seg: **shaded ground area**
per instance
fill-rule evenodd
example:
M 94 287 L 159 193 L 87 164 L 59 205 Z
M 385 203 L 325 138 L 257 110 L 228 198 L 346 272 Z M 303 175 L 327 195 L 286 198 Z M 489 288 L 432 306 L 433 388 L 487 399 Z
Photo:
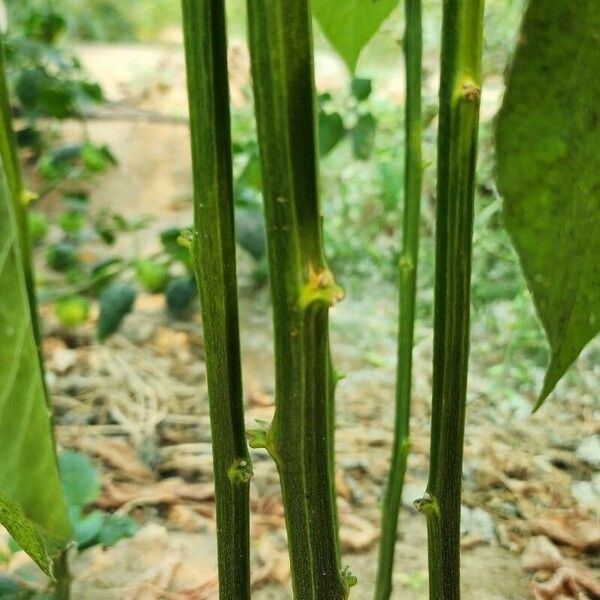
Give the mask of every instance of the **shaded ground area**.
M 216 557 L 209 429 L 200 323 L 174 321 L 165 313 L 162 296 L 142 295 L 119 333 L 102 346 L 95 343 L 92 321 L 73 332 L 62 331 L 49 308 L 44 310 L 45 348 L 61 447 L 82 450 L 102 467 L 103 490 L 97 506 L 133 516 L 143 525 L 137 535 L 107 550 L 97 547 L 72 556 L 75 599 L 207 599 L 216 597 Z M 466 600 L 532 598 L 532 582 L 554 579 L 536 591 L 537 598 L 576 598 L 574 584 L 587 589 L 589 599 L 599 594 L 600 476 L 598 401 L 600 374 L 594 347 L 581 358 L 573 376 L 537 414 L 530 415 L 530 395 L 510 392 L 516 383 L 491 378 L 506 352 L 490 341 L 485 321 L 474 321 L 465 455 L 463 515 L 463 587 Z M 337 480 L 344 562 L 360 580 L 354 597 L 370 598 L 375 575 L 379 517 L 393 432 L 396 296 L 392 283 L 346 279 L 347 298 L 332 311 L 332 337 L 336 367 L 347 375 L 338 387 Z M 95 46 L 82 48 L 81 58 L 116 103 L 88 123 L 91 138 L 109 144 L 121 162 L 119 168 L 101 181 L 92 198 L 96 206 L 113 206 L 126 213 L 157 216 L 150 230 L 190 223 L 190 166 L 185 116 L 184 65 L 180 47 L 176 46 Z M 427 478 L 432 329 L 420 321 L 415 352 L 413 439 L 398 546 L 396 599 L 427 599 L 425 519 L 411 505 L 423 492 Z M 253 598 L 291 599 L 283 517 L 275 468 L 264 452 L 253 452 L 255 474 L 252 486 Z M 241 255 L 241 306 L 247 424 L 251 427 L 257 419 L 270 420 L 273 413 L 273 377 L 268 292 L 247 286 L 249 266 Z M 247 59 L 242 45 L 233 44 L 232 71 L 233 102 L 243 103 L 247 82 Z M 327 55 L 318 58 L 318 86 L 323 89 L 338 85 L 342 66 Z M 494 115 L 501 89 L 492 81 L 484 101 L 484 117 Z M 487 315 L 513 329 L 509 307 L 501 304 Z M 144 231 L 136 242 L 144 247 L 159 241 Z M 403 92 L 398 88 L 388 93 L 393 100 L 401 100 Z M 29 569 L 20 556 L 11 569 Z

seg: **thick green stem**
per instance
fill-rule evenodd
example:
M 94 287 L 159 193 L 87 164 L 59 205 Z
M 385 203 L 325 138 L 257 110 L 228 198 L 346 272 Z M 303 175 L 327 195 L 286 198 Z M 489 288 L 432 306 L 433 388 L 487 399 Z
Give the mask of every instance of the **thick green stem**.
M 276 370 L 276 413 L 265 443 L 278 466 L 285 509 L 294 596 L 298 600 L 335 600 L 347 597 L 348 587 L 339 565 L 331 458 L 331 413 L 328 409 L 330 386 L 328 362 L 328 308 L 342 296 L 326 263 L 323 250 L 319 200 L 311 17 L 308 0 L 273 2 L 269 0 L 248 0 L 251 61 L 263 179 L 263 189 L 268 242 L 274 322 Z
M 460 598 L 460 524 L 461 488 L 469 346 L 470 292 L 474 193 L 481 86 L 481 65 L 484 0 L 445 0 L 444 5 L 441 60 L 440 117 L 438 140 L 438 182 L 436 228 L 436 265 L 431 460 L 427 496 L 421 504 L 428 520 L 430 566 L 430 599 L 435 600 L 454 600 Z
M 421 0 L 405 0 L 406 25 L 404 43 L 407 93 L 405 111 L 405 172 L 403 234 L 403 246 L 399 267 L 399 289 L 400 295 L 397 361 L 395 434 L 391 467 L 383 507 L 379 561 L 375 598 L 379 600 L 387 600 L 391 594 L 395 546 L 402 493 L 410 444 L 409 431 L 411 399 L 412 363 L 416 294 L 422 178 L 422 120 L 421 116 L 422 46 L 422 17 Z
M 250 597 L 249 486 L 252 470 L 246 439 L 243 408 L 237 295 L 231 145 L 225 14 L 224 0 L 182 0 L 189 99 L 192 154 L 194 173 L 194 199 L 195 213 L 192 252 L 201 301 L 214 463 L 220 598 L 242 600 Z

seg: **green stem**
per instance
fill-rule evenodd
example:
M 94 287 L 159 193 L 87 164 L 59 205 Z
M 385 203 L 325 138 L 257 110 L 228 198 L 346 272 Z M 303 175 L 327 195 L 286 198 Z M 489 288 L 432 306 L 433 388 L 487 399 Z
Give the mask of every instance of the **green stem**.
M 274 323 L 276 372 L 276 414 L 264 443 L 275 460 L 280 476 L 286 519 L 294 596 L 298 600 L 334 600 L 348 597 L 348 582 L 340 571 L 332 477 L 330 391 L 328 360 L 328 308 L 341 297 L 341 291 L 335 284 L 324 257 L 319 203 L 311 16 L 308 1 L 274 2 L 267 0 L 248 0 L 250 50 L 263 178 L 263 190 L 268 241 Z
M 54 597 L 58 600 L 71 600 L 71 589 L 72 577 L 70 573 L 68 559 L 68 553 L 66 549 L 54 560 L 54 574 L 56 578 L 56 582 L 54 592 Z
M 249 484 L 252 472 L 246 440 L 243 409 L 235 253 L 234 214 L 226 32 L 224 0 L 182 0 L 190 115 L 190 125 L 194 178 L 195 218 L 192 251 L 201 300 L 214 463 L 220 599 L 244 599 L 250 597 Z
M 430 474 L 427 491 L 422 507 L 428 519 L 430 566 L 430 599 L 435 600 L 454 600 L 460 598 L 460 524 L 461 488 L 469 346 L 470 292 L 474 194 L 481 85 L 481 66 L 484 0 L 444 0 L 442 41 L 439 132 L 438 137 L 438 182 L 436 226 L 436 268 L 431 452 Z
M 411 405 L 412 357 L 413 348 L 419 239 L 420 211 L 422 184 L 422 108 L 421 93 L 422 71 L 422 13 L 421 0 L 405 0 L 406 25 L 404 43 L 407 94 L 405 110 L 405 176 L 403 230 L 403 246 L 399 267 L 399 288 L 400 294 L 397 360 L 395 432 L 391 467 L 383 507 L 379 560 L 375 598 L 379 600 L 386 600 L 391 596 L 394 555 L 402 493 L 410 444 L 409 432 Z
M 331 490 L 332 508 L 335 522 L 336 540 L 338 550 L 338 554 L 341 554 L 341 543 L 339 535 L 339 514 L 337 508 L 336 498 L 337 498 L 335 479 L 336 468 L 335 467 L 335 447 L 336 449 L 335 436 L 336 411 L 335 396 L 338 382 L 342 379 L 342 375 L 336 371 L 334 365 L 330 347 L 328 347 L 328 362 L 327 366 L 328 372 L 328 389 L 327 412 L 327 423 L 329 474 L 331 486 Z

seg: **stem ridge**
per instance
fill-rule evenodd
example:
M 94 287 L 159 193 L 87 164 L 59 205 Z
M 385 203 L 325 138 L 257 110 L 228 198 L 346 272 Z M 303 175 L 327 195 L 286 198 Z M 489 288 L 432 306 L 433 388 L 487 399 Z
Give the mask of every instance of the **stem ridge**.
M 274 324 L 276 376 L 275 415 L 270 429 L 254 436 L 253 442 L 267 447 L 278 468 L 285 511 L 294 596 L 298 600 L 335 600 L 347 597 L 350 581 L 340 568 L 333 475 L 333 386 L 328 334 L 328 309 L 344 295 L 336 285 L 324 257 L 319 196 L 311 15 L 309 1 L 273 2 L 266 0 L 248 0 L 250 54 L 263 182 L 263 195 L 269 255 L 270 277 Z
M 443 16 L 438 154 L 438 182 L 436 216 L 436 265 L 433 378 L 430 475 L 427 490 L 430 501 L 421 506 L 427 518 L 429 546 L 430 598 L 434 600 L 458 600 L 460 596 L 460 519 L 462 472 L 469 348 L 470 296 L 473 214 L 481 81 L 481 66 L 484 0 L 445 0 Z
M 250 599 L 249 481 L 252 475 L 251 461 L 247 446 L 243 410 L 234 224 L 234 204 L 231 147 L 225 6 L 224 0 L 182 0 L 194 183 L 194 232 L 186 241 L 190 249 L 200 295 L 203 326 L 214 465 L 220 599 Z

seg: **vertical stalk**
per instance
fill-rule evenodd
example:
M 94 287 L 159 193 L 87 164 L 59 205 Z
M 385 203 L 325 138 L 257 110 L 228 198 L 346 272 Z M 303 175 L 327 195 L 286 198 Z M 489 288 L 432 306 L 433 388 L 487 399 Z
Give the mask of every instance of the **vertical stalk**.
M 394 556 L 399 514 L 410 443 L 410 434 L 409 430 L 411 406 L 412 358 L 413 349 L 419 238 L 420 212 L 422 181 L 422 112 L 421 103 L 422 61 L 422 13 L 421 0 L 405 0 L 406 26 L 404 40 L 404 48 L 406 69 L 405 142 L 405 172 L 403 234 L 403 246 L 399 267 L 399 323 L 397 359 L 395 434 L 391 467 L 383 507 L 379 560 L 375 598 L 379 600 L 386 600 L 391 596 Z
M 267 0 L 248 0 L 250 50 L 262 171 L 274 324 L 276 372 L 276 412 L 271 428 L 255 445 L 264 444 L 275 460 L 280 477 L 286 520 L 294 596 L 298 600 L 335 600 L 348 597 L 349 581 L 340 571 L 332 477 L 332 413 L 328 408 L 331 386 L 328 352 L 328 308 L 342 297 L 324 258 L 319 200 L 311 17 L 309 0 L 274 2 Z
M 235 254 L 234 216 L 225 5 L 224 0 L 182 0 L 189 101 L 191 140 L 194 177 L 194 234 L 191 242 L 193 259 L 201 300 L 214 463 L 220 599 L 250 599 L 249 554 L 249 483 L 252 471 L 246 440 L 243 410 Z
M 430 599 L 435 600 L 454 600 L 460 598 L 460 519 L 462 467 L 469 351 L 470 291 L 474 192 L 481 85 L 481 67 L 484 0 L 445 0 L 443 14 L 439 129 L 438 140 L 438 179 L 436 227 L 436 267 L 431 451 L 430 474 L 426 497 L 419 503 L 428 520 L 429 543 Z
M 56 581 L 54 593 L 56 600 L 71 600 L 71 590 L 72 578 L 69 567 L 67 551 L 65 549 L 54 562 L 54 574 L 56 578 Z

